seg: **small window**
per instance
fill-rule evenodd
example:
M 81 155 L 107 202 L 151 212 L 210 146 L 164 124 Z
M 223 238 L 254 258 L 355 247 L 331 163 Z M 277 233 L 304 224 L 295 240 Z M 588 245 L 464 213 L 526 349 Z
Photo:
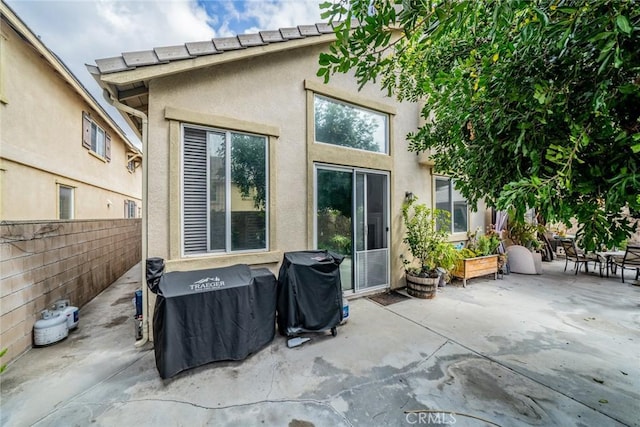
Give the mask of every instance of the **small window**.
M 124 217 L 127 218 L 136 218 L 138 210 L 136 202 L 131 200 L 125 200 L 125 208 Z
M 135 171 L 135 161 L 133 160 L 131 160 L 127 162 L 127 170 L 132 173 Z
M 319 143 L 324 143 L 379 153 L 388 154 L 388 115 L 317 95 L 314 97 L 315 141 Z
M 466 200 L 454 187 L 454 181 L 448 178 L 438 177 L 435 180 L 436 204 L 436 208 L 441 210 L 448 211 L 451 216 L 450 232 L 455 233 L 464 232 L 468 232 L 468 205 Z
M 59 219 L 74 219 L 74 189 L 75 188 L 63 185 L 59 185 L 58 190 L 59 210 L 58 208 L 59 215 Z
M 91 123 L 91 150 L 95 153 L 104 158 L 105 148 L 105 133 L 103 129 L 102 129 L 94 123 Z
M 94 121 L 91 118 L 86 112 L 83 112 L 83 131 L 82 146 L 91 151 L 98 156 L 108 161 L 111 159 L 111 139 L 108 133 Z

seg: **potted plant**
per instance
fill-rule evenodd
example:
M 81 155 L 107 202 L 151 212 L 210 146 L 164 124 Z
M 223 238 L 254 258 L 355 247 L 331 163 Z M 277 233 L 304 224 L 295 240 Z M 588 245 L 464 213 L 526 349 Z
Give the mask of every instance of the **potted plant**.
M 408 294 L 415 297 L 429 299 L 435 297 L 436 290 L 442 274 L 450 272 L 456 265 L 460 254 L 448 240 L 448 229 L 449 213 L 438 209 L 430 209 L 426 205 L 415 203 L 416 198 L 412 197 L 406 200 L 402 208 L 402 217 L 407 231 L 403 241 L 408 247 L 413 260 L 409 260 L 403 257 L 403 264 L 405 269 Z
M 512 244 L 523 246 L 533 252 L 539 250 L 543 247 L 543 243 L 539 238 L 539 234 L 544 234 L 545 230 L 545 227 L 523 219 L 517 219 L 513 213 L 510 213 L 505 238 L 511 241 Z
M 463 280 L 463 286 L 466 287 L 466 280 L 472 278 L 492 274 L 496 277 L 500 266 L 500 260 L 504 263 L 504 259 L 498 252 L 498 248 L 501 242 L 499 235 L 491 230 L 485 234 L 479 234 L 479 229 L 474 233 L 468 233 L 468 241 L 466 247 L 461 250 L 462 259 L 459 260 L 452 274 L 454 276 Z
M 505 236 L 505 239 L 508 245 L 506 249 L 509 257 L 509 263 L 510 271 L 514 273 L 529 274 L 542 274 L 542 256 L 541 251 L 544 247 L 544 243 L 539 239 L 539 235 L 544 234 L 545 227 L 523 219 L 517 219 L 510 214 L 508 226 Z

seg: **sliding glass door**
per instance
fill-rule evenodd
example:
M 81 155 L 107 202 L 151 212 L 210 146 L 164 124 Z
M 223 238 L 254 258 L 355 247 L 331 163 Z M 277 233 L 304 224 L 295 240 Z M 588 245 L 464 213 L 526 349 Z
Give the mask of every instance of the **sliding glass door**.
M 356 246 L 355 255 L 356 281 L 355 291 L 376 287 L 385 286 L 389 283 L 388 274 L 388 231 L 387 210 L 388 204 L 387 175 L 367 172 L 356 172 L 356 200 L 355 207 L 356 217 L 355 238 Z
M 317 249 L 327 249 L 345 256 L 341 269 L 341 275 L 343 290 L 356 292 L 374 288 L 388 286 L 389 281 L 388 218 L 388 174 L 365 170 L 317 166 L 315 177 L 316 216 L 315 233 L 315 240 Z

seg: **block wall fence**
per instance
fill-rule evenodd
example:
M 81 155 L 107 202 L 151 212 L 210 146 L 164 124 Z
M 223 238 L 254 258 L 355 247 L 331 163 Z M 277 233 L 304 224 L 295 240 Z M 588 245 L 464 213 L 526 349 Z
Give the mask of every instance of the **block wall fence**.
M 8 348 L 7 352 L 0 360 L 1 365 L 9 362 L 32 346 L 33 325 L 40 317 L 40 312 L 59 299 L 69 299 L 73 306 L 81 307 L 105 289 L 141 259 L 141 219 L 106 219 L 101 220 L 45 221 L 21 221 L 0 223 L 0 349 Z

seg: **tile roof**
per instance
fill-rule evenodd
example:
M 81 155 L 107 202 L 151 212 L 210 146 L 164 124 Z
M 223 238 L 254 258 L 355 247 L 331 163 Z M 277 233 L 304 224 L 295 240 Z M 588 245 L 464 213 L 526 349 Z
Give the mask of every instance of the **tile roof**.
M 253 34 L 244 34 L 231 37 L 222 37 L 204 41 L 186 43 L 182 45 L 162 47 L 158 47 L 148 51 L 124 52 L 121 56 L 99 59 L 95 61 L 100 74 L 106 74 L 135 69 L 141 67 L 165 63 L 207 55 L 220 54 L 229 51 L 245 49 L 254 47 L 323 35 L 333 33 L 333 25 L 326 23 L 320 23 L 313 25 L 305 25 L 269 31 L 263 31 Z

